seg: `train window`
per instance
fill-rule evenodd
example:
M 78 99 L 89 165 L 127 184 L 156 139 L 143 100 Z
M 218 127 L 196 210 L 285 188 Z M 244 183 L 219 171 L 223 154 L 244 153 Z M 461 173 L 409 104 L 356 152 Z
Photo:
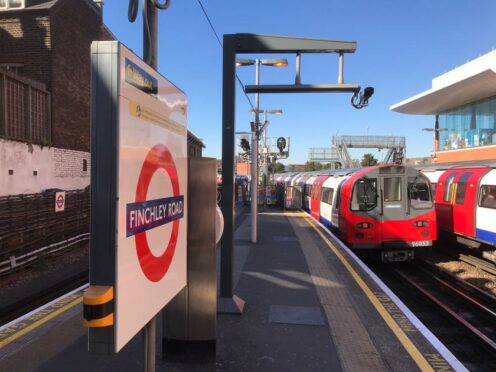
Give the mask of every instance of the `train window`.
M 385 178 L 384 179 L 384 201 L 387 202 L 401 201 L 402 199 L 401 190 L 402 186 L 401 177 L 387 177 Z
M 482 185 L 480 189 L 480 195 L 479 206 L 485 208 L 487 208 L 496 209 L 496 186 L 494 185 Z
M 415 209 L 425 209 L 432 208 L 432 204 L 431 195 L 429 191 L 429 184 L 427 180 L 422 177 L 408 177 L 408 196 L 409 202 L 411 207 Z
M 331 188 L 324 187 L 322 190 L 321 199 L 322 202 L 327 204 L 332 205 L 333 193 L 334 190 Z
M 310 197 L 311 193 L 311 184 L 305 184 L 304 187 L 304 195 L 308 197 Z
M 466 192 L 467 182 L 470 177 L 472 174 L 472 172 L 466 172 L 461 175 L 458 181 L 456 189 L 456 201 L 455 199 L 456 204 L 464 204 L 465 196 Z
M 324 187 L 322 190 L 321 195 L 321 201 L 325 203 L 327 203 L 327 198 L 329 191 L 329 189 Z
M 377 200 L 378 196 L 377 191 L 377 179 L 367 178 L 363 178 L 358 180 L 353 187 L 351 202 L 351 210 L 356 211 L 369 211 L 373 209 L 377 206 Z
M 330 205 L 332 205 L 333 195 L 334 197 L 333 193 L 334 195 L 334 189 L 330 188 L 332 189 L 329 189 L 328 202 L 326 202 Z
M 446 202 L 451 202 L 454 184 L 453 183 L 454 179 L 458 173 L 456 172 L 448 176 L 445 182 L 445 187 L 443 196 L 443 200 Z

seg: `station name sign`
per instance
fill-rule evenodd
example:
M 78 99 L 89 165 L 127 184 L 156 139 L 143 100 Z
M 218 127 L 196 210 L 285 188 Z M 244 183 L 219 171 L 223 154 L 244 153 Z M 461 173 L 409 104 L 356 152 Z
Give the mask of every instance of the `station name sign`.
M 184 195 L 171 197 L 127 204 L 127 232 L 126 236 L 129 237 L 171 222 L 183 218 L 184 214 Z
M 152 94 L 156 95 L 158 92 L 158 83 L 156 79 L 130 60 L 126 58 L 125 63 L 125 78 L 126 82 L 132 85 L 138 89 L 148 94 Z

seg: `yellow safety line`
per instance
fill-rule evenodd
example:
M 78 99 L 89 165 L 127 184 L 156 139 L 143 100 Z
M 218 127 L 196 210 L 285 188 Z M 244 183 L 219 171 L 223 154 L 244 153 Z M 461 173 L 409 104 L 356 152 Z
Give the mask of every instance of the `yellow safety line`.
M 0 342 L 0 349 L 13 341 L 42 325 L 53 318 L 75 306 L 83 301 L 83 297 L 81 295 L 80 297 L 61 308 L 47 315 L 46 317 L 42 318 L 28 326 L 15 333 L 11 336 L 1 341 Z
M 434 370 L 422 354 L 408 337 L 371 290 L 359 275 L 339 251 L 334 246 L 330 241 L 314 224 L 309 217 L 302 213 L 301 214 L 318 234 L 320 235 L 350 273 L 369 299 L 390 328 L 407 351 L 422 371 L 434 371 Z

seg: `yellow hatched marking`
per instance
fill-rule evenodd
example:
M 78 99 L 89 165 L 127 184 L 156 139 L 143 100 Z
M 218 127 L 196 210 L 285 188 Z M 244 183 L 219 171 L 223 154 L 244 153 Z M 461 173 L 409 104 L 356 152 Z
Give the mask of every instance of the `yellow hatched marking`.
M 369 299 L 373 305 L 382 317 L 415 362 L 422 371 L 434 371 L 434 370 L 422 354 L 388 312 L 376 296 L 340 252 L 336 249 L 332 243 L 314 224 L 306 215 L 300 212 L 300 216 L 303 216 L 314 230 L 321 236 L 329 247 L 336 255 L 340 260 Z
M 80 297 L 66 305 L 50 313 L 43 318 L 35 322 L 15 333 L 11 336 L 5 339 L 0 341 L 0 349 L 7 345 L 13 341 L 19 338 L 42 325 L 60 314 L 66 311 L 75 306 L 83 301 L 83 297 L 81 295 Z

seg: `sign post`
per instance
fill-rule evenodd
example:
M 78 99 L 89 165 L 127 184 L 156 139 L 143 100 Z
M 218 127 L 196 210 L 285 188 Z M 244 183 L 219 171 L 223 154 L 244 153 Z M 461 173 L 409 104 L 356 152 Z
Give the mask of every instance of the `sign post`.
M 85 323 L 89 328 L 89 350 L 98 353 L 119 352 L 142 328 L 147 327 L 147 355 L 146 368 L 153 369 L 155 358 L 154 343 L 155 316 L 186 284 L 187 202 L 187 154 L 186 97 L 184 93 L 121 44 L 114 41 L 92 43 L 92 150 L 90 273 L 90 287 L 85 296 Z

